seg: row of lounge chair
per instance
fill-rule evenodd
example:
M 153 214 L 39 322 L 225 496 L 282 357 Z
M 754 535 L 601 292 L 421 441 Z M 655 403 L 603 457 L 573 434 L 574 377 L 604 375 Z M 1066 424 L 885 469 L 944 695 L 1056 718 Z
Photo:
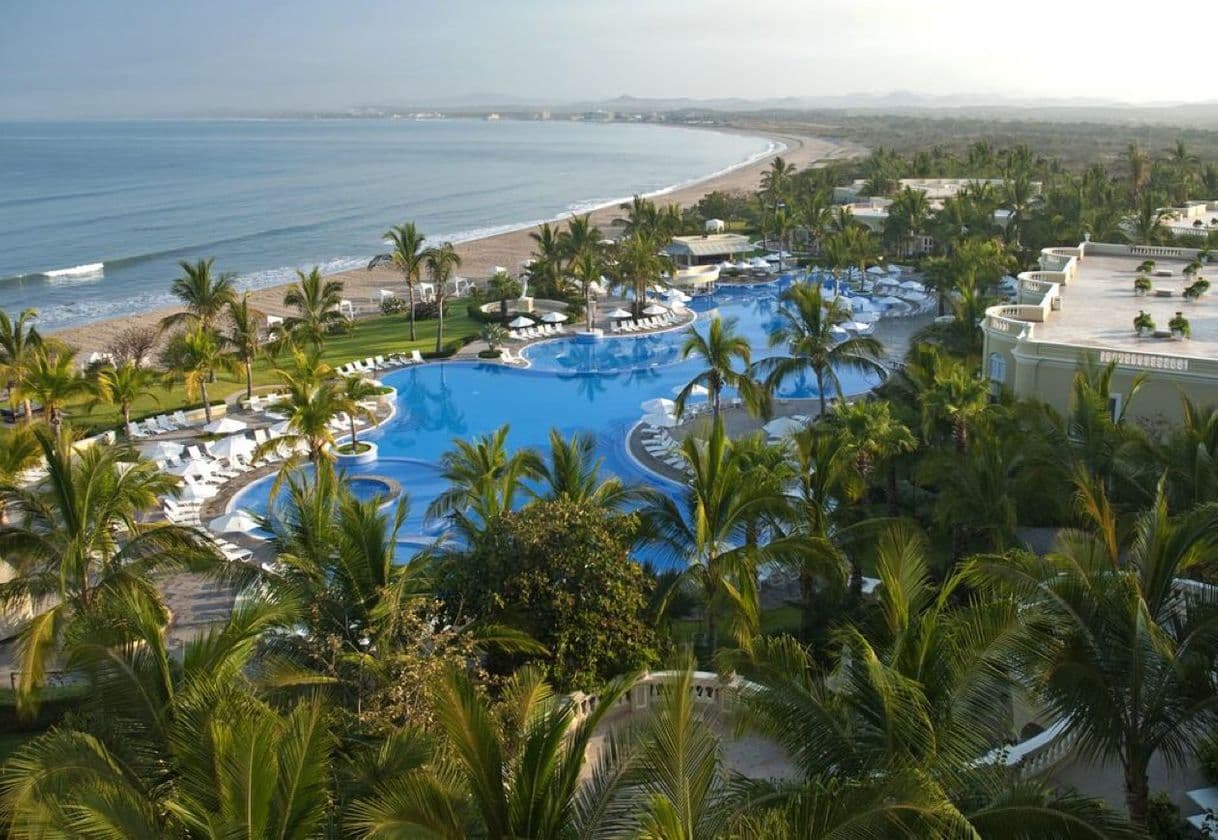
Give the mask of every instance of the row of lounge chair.
M 664 428 L 658 429 L 645 429 L 642 435 L 642 444 L 644 448 L 650 455 L 678 471 L 684 473 L 689 471 L 689 463 L 679 451 L 679 445 Z
M 560 324 L 542 324 L 537 326 L 511 330 L 507 333 L 512 340 L 529 340 L 555 336 L 565 334 L 567 331 L 564 325 Z
M 200 501 L 175 501 L 171 499 L 166 499 L 163 504 L 164 510 L 167 518 L 176 524 L 202 528 L 202 524 L 199 518 Z M 244 562 L 250 560 L 253 556 L 253 551 L 243 548 L 227 540 L 213 536 L 212 540 L 216 547 L 227 560 L 234 562 Z
M 387 359 L 383 354 L 361 360 L 356 360 L 337 367 L 337 372 L 342 375 L 349 376 L 373 373 L 395 367 L 425 363 L 419 350 L 415 349 L 411 351 L 409 355 L 401 354 L 391 354 Z
M 166 433 L 182 431 L 203 425 L 205 420 L 201 418 L 196 421 L 192 421 L 187 418 L 183 411 L 179 410 L 170 415 L 161 415 L 146 419 L 142 422 L 136 421 L 131 423 L 130 432 L 133 438 L 142 439 Z
M 670 326 L 680 322 L 680 318 L 671 312 L 664 315 L 651 317 L 630 321 L 617 321 L 611 327 L 611 333 L 630 333 L 651 330 Z

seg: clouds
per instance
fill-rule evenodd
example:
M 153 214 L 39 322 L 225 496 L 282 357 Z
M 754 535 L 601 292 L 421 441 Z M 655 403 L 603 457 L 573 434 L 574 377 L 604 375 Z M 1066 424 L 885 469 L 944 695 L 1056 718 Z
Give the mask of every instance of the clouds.
M 644 0 L 544 2 L 533 0 L 418 2 L 379 0 L 267 2 L 159 0 L 59 0 L 53 3 L 11 4 L 0 28 L 0 113 L 11 116 L 137 115 L 218 109 L 328 109 L 363 104 L 426 104 L 478 91 L 549 101 L 631 94 L 639 96 L 783 96 L 914 90 L 933 94 L 993 92 L 1014 95 L 1111 98 L 1135 101 L 1213 97 L 1206 66 L 1190 67 L 1179 14 L 1128 16 L 1110 2 L 1028 0 L 1015 6 L 990 1 L 804 0 Z M 1187 13 L 1191 32 L 1218 26 L 1218 4 L 1196 4 Z

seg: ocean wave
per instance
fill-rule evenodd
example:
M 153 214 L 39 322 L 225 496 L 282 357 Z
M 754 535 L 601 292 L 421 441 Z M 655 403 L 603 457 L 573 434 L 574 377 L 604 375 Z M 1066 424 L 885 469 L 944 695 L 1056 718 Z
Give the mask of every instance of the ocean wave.
M 104 272 L 104 263 L 96 262 L 62 269 L 48 270 L 40 273 L 50 280 L 70 280 L 85 278 L 91 280 L 100 278 Z

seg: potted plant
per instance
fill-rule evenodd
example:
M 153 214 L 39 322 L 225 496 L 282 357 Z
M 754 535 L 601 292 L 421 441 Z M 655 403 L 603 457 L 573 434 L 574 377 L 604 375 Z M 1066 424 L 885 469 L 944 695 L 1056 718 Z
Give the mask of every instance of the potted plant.
M 1155 260 L 1147 259 L 1140 264 L 1137 269 L 1138 273 L 1148 274 L 1153 272 L 1156 264 Z
M 1210 249 L 1203 249 L 1198 252 L 1197 259 L 1201 262 L 1207 264 L 1211 261 L 1211 253 Z
M 1184 318 L 1181 312 L 1176 312 L 1175 316 L 1169 321 L 1169 328 L 1174 339 L 1178 340 L 1190 337 L 1191 333 L 1190 325 L 1188 319 Z
M 1210 285 L 1208 280 L 1199 277 L 1195 281 L 1185 288 L 1183 294 L 1186 300 L 1193 302 L 1197 300 L 1208 291 Z
M 1139 337 L 1144 337 L 1153 333 L 1155 329 L 1155 323 L 1149 314 L 1144 311 L 1139 311 L 1139 313 L 1135 318 L 1133 324 L 1136 332 Z
M 1184 277 L 1189 278 L 1193 277 L 1201 268 L 1201 263 L 1197 260 L 1193 260 L 1186 265 L 1182 271 Z
M 1136 296 L 1144 296 L 1152 289 L 1152 283 L 1149 277 L 1143 274 L 1139 274 L 1134 281 L 1134 291 Z

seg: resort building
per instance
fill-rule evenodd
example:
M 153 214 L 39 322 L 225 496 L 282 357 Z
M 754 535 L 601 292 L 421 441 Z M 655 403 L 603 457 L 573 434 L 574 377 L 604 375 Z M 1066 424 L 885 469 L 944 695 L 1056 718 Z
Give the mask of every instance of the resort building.
M 1135 401 L 1129 404 L 1128 418 L 1154 424 L 1181 420 L 1181 393 L 1202 405 L 1218 404 L 1218 301 L 1205 295 L 1193 302 L 1186 299 L 1182 290 L 1203 273 L 1184 270 L 1200 257 L 1197 249 L 1083 242 L 1077 247 L 1044 248 L 1039 259 L 1040 269 L 1019 274 L 1016 303 L 988 308 L 983 324 L 985 370 L 995 389 L 1008 389 L 1019 398 L 1039 398 L 1061 412 L 1068 410 L 1073 379 L 1089 362 L 1117 365 L 1112 386 L 1112 410 L 1119 413 L 1136 377 L 1145 374 L 1145 382 Z M 1174 336 L 1169 324 L 1179 314 L 1186 318 L 1192 338 Z M 1133 320 L 1143 311 L 1154 321 L 1154 328 L 1136 332 Z M 1141 274 L 1151 279 L 1151 289 L 1135 292 L 1134 279 Z
M 956 197 L 962 191 L 970 187 L 989 186 L 999 190 L 1006 182 L 1002 179 L 962 178 L 906 178 L 897 181 L 896 192 L 907 188 L 925 193 L 927 199 L 932 202 L 941 202 L 946 199 Z M 863 197 L 867 180 L 857 179 L 848 185 L 834 188 L 834 199 L 836 203 L 853 203 Z M 1030 184 L 1033 195 L 1038 195 L 1042 188 L 1042 183 L 1037 181 Z
M 1175 207 L 1159 208 L 1163 215 L 1162 224 L 1175 235 L 1197 235 L 1206 236 L 1212 231 L 1218 230 L 1218 200 L 1198 200 L 1186 202 L 1183 207 Z
M 731 233 L 715 233 L 698 236 L 675 236 L 662 251 L 681 267 L 717 264 L 740 255 L 753 253 L 757 248 L 746 235 Z

